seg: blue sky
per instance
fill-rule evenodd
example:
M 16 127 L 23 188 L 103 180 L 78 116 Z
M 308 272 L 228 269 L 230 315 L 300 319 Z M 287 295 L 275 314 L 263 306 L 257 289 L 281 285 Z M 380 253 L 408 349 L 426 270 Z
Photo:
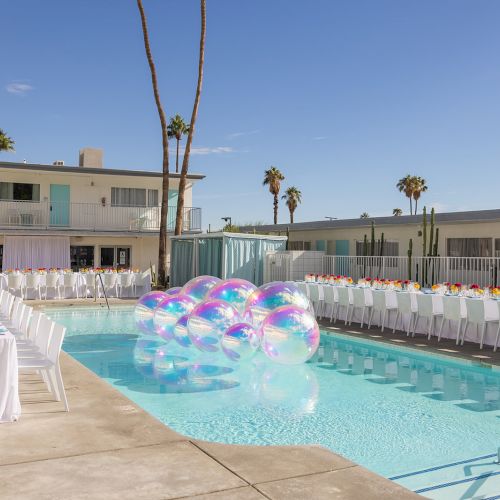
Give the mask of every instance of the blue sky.
M 195 205 L 203 208 L 205 226 L 219 227 L 221 216 L 232 216 L 234 222 L 272 221 L 272 197 L 262 185 L 263 170 L 274 164 L 287 176 L 282 189 L 295 184 L 303 193 L 303 203 L 296 211 L 296 221 L 354 217 L 365 211 L 372 215 L 389 215 L 396 206 L 408 211 L 406 199 L 395 189 L 396 180 L 408 173 L 424 176 L 430 187 L 421 202 L 440 211 L 497 208 L 500 179 L 500 3 L 496 0 L 420 0 L 416 2 L 396 0 L 251 0 L 208 0 L 205 79 L 190 169 L 208 176 L 194 188 Z M 161 138 L 143 46 L 137 8 L 134 0 L 88 0 L 84 2 L 20 0 L 2 6 L 3 61 L 0 76 L 0 124 L 16 141 L 16 154 L 0 154 L 1 160 L 43 163 L 59 159 L 75 165 L 79 148 L 86 146 L 103 147 L 106 167 L 161 170 Z M 199 6 L 196 0 L 144 0 L 163 101 L 167 114 L 190 116 L 195 89 L 199 30 Z M 279 221 L 288 221 L 287 207 L 281 204 Z

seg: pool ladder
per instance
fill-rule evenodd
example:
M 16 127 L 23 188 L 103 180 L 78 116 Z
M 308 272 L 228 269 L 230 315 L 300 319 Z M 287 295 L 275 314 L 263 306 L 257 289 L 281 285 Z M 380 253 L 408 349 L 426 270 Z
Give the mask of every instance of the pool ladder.
M 102 277 L 100 273 L 96 273 L 95 280 L 96 280 L 95 285 L 95 289 L 94 298 L 96 302 L 97 300 L 98 281 L 98 277 L 101 283 L 102 289 L 106 302 L 106 304 L 109 311 L 110 309 L 110 308 L 108 300 L 103 282 Z

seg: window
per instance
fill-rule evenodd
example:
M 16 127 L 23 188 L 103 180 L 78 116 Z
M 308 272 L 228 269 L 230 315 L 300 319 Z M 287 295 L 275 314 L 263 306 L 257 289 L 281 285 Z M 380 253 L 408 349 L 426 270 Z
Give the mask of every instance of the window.
M 40 184 L 20 183 L 0 182 L 0 199 L 4 200 L 17 201 L 31 201 L 40 202 Z
M 495 241 L 495 257 L 500 257 L 500 238 L 496 238 Z
M 4 249 L 3 245 L 0 245 L 0 272 L 3 268 L 2 269 L 3 264 L 3 247 Z
M 311 242 L 309 241 L 293 241 L 289 242 L 289 250 L 303 250 L 310 251 L 311 249 Z
M 131 188 L 123 188 L 111 187 L 111 205 L 114 206 L 150 207 L 154 206 L 158 206 L 158 190 L 151 189 Z
M 76 271 L 84 267 L 94 267 L 94 246 L 70 246 L 71 264 L 71 268 Z
M 383 256 L 399 256 L 399 242 L 395 241 L 384 241 Z M 356 256 L 364 256 L 364 241 L 356 241 Z M 375 243 L 374 256 L 380 256 L 380 241 L 376 240 Z M 371 252 L 371 240 L 368 240 L 367 244 L 366 253 L 367 256 L 370 256 Z
M 447 256 L 452 257 L 492 257 L 492 238 L 447 238 Z

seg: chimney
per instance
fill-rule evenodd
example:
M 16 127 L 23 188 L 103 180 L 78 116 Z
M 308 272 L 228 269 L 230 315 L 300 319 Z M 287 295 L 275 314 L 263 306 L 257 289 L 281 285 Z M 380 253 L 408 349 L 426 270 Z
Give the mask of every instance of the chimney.
M 52 163 L 53 166 L 64 166 L 64 161 L 62 160 L 57 160 Z M 26 160 L 23 162 L 26 163 Z
M 80 150 L 79 153 L 79 166 L 82 167 L 99 168 L 103 168 L 103 150 L 101 149 L 91 148 L 87 147 Z

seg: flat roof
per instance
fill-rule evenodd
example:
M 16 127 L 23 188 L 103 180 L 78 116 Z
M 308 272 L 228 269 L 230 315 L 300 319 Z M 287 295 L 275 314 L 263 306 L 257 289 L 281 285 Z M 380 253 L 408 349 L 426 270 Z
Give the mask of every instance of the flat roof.
M 257 226 L 248 226 L 240 227 L 240 231 L 245 232 L 262 231 L 267 232 L 288 231 L 298 231 L 351 228 L 362 227 L 371 227 L 372 220 L 376 226 L 386 226 L 411 224 L 416 225 L 422 224 L 423 220 L 422 214 L 415 215 L 376 217 L 365 218 L 329 220 L 304 222 L 289 224 L 273 224 Z M 468 222 L 470 223 L 477 222 L 500 221 L 500 209 L 437 213 L 435 215 L 436 223 Z M 428 212 L 428 220 L 430 220 L 430 215 Z
M 152 177 L 161 178 L 163 174 L 160 172 L 133 170 L 107 168 L 71 166 L 61 166 L 41 164 L 10 162 L 0 161 L 0 168 L 5 168 L 14 170 L 35 171 L 44 171 L 58 173 L 79 173 L 97 175 L 115 175 L 124 176 L 147 177 Z M 188 179 L 197 180 L 204 179 L 205 175 L 193 173 L 189 173 L 187 176 Z M 180 174 L 169 172 L 169 178 L 180 178 Z

